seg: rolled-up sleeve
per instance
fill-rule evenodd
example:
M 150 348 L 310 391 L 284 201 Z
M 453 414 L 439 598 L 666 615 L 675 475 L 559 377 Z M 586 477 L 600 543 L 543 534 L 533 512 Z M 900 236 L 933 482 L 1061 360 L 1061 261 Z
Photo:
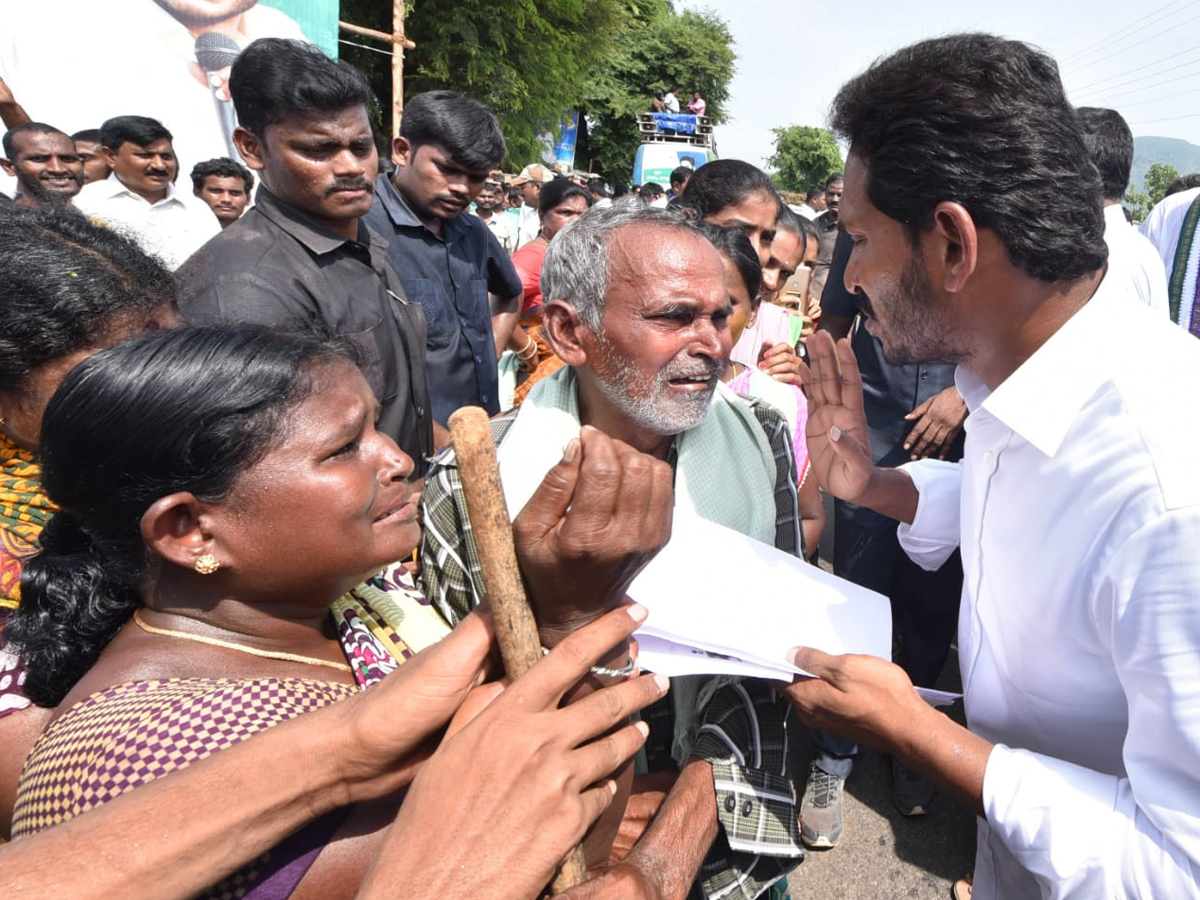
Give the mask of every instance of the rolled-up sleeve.
M 900 467 L 912 480 L 918 492 L 918 506 L 912 524 L 901 523 L 897 533 L 900 545 L 915 564 L 928 571 L 936 571 L 948 560 L 960 543 L 962 464 L 935 460 L 920 460 Z

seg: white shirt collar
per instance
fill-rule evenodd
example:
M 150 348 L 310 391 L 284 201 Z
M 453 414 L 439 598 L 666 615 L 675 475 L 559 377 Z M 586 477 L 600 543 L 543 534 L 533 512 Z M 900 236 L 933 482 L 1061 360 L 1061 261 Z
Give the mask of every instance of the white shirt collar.
M 1112 367 L 1104 363 L 1103 354 L 1111 351 L 1114 329 L 1120 324 L 1123 282 L 1106 274 L 1092 298 L 996 389 L 989 393 L 987 386 L 970 370 L 960 366 L 956 373 L 956 385 L 971 411 L 981 407 L 1048 457 L 1055 456 L 1078 412 L 1099 387 L 1109 379 Z
M 151 203 L 127 187 L 120 181 L 114 171 L 103 183 L 106 185 L 107 189 L 104 193 L 106 197 L 115 197 L 123 195 L 139 199 L 151 206 L 158 206 L 170 203 L 177 203 L 185 205 L 178 195 L 176 187 L 173 183 L 168 183 L 166 198 L 155 203 Z
M 1106 206 L 1103 208 L 1106 230 L 1117 227 L 1132 228 L 1133 226 L 1126 220 L 1122 205 L 1118 203 Z

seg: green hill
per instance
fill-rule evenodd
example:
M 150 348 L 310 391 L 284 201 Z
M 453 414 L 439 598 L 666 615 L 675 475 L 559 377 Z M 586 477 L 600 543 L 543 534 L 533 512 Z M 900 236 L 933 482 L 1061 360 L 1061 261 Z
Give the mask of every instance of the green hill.
M 1182 175 L 1200 171 L 1200 146 L 1181 139 L 1147 136 L 1134 138 L 1134 159 L 1131 180 L 1135 190 L 1141 190 L 1145 174 L 1153 163 L 1161 163 L 1172 166 Z

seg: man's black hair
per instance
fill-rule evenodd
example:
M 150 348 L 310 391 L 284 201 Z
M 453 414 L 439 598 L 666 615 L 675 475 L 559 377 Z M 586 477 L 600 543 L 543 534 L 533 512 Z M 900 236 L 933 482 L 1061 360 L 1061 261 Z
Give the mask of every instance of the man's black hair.
M 34 134 L 59 134 L 71 141 L 71 139 L 66 133 L 55 127 L 44 123 L 34 122 L 26 122 L 13 127 L 6 132 L 0 142 L 3 150 L 4 158 L 14 162 L 14 155 L 13 136 L 23 133 Z
M 253 175 L 249 169 L 227 157 L 222 157 L 204 161 L 196 164 L 191 171 L 190 175 L 194 191 L 199 191 L 204 187 L 205 179 L 209 177 L 229 177 L 240 178 L 244 183 L 246 192 L 250 193 L 254 183 Z
M 844 182 L 844 175 L 840 172 L 835 172 L 828 176 L 825 182 L 825 190 L 835 183 Z
M 348 64 L 330 59 L 318 47 L 299 40 L 272 38 L 262 38 L 251 43 L 232 66 L 229 87 L 240 125 L 262 140 L 267 126 L 279 123 L 289 114 L 335 113 L 354 107 L 369 108 L 372 96 L 369 86 L 359 71 Z
M 649 196 L 656 199 L 658 197 L 666 193 L 660 184 L 653 182 L 646 182 L 641 187 L 641 195 L 644 197 Z
M 676 189 L 676 185 L 684 185 L 694 173 L 694 170 L 684 166 L 679 166 L 673 170 L 670 176 L 670 182 L 672 189 L 678 194 L 680 190 Z
M 94 143 L 101 144 L 101 131 L 97 128 L 80 130 L 70 136 L 73 141 L 84 141 Z
M 811 202 L 816 197 L 825 193 L 825 189 L 822 185 L 814 184 L 808 188 L 806 195 L 806 202 Z
M 1106 261 L 1100 178 L 1089 161 L 1078 119 L 1065 96 L 1054 59 L 1028 45 L 984 34 L 960 34 L 919 42 L 877 62 L 842 87 L 832 105 L 831 122 L 835 132 L 850 142 L 850 151 L 868 168 L 867 194 L 874 207 L 903 225 L 913 245 L 931 224 L 935 207 L 944 200 L 961 203 L 978 227 L 994 231 L 1006 247 L 1011 263 L 1038 278 L 1049 282 L 1078 278 L 1099 269 Z
M 1190 173 L 1174 180 L 1167 187 L 1163 197 L 1168 196 L 1173 194 L 1192 189 L 1200 186 L 1200 173 Z
M 500 164 L 506 153 L 506 143 L 496 117 L 483 105 L 454 91 L 438 90 L 420 94 L 406 102 L 400 128 L 400 136 L 406 139 L 413 148 L 426 144 L 438 144 L 445 148 L 455 162 L 466 169 L 489 170 Z
M 115 153 L 126 141 L 140 147 L 144 147 L 164 139 L 169 141 L 173 141 L 173 135 L 161 122 L 152 118 L 131 115 L 111 118 L 104 122 L 99 130 L 101 145 Z
M 1119 200 L 1124 197 L 1128 185 L 1133 162 L 1134 146 L 1132 132 L 1123 117 L 1115 110 L 1095 107 L 1081 107 L 1076 110 L 1080 123 L 1089 157 L 1099 171 L 1104 198 Z

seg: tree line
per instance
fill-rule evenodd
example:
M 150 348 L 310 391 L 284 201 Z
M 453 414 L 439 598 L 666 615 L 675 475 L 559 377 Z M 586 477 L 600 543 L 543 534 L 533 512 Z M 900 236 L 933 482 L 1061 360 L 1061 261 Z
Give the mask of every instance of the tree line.
M 708 103 L 708 114 L 716 124 L 724 123 L 736 56 L 727 24 L 713 13 L 675 9 L 670 0 L 456 0 L 452 3 L 409 0 L 404 32 L 417 46 L 405 53 L 404 76 L 406 96 L 436 89 L 453 89 L 485 104 L 498 116 L 509 146 L 508 169 L 515 170 L 541 157 L 540 131 L 556 126 L 569 111 L 581 112 L 576 168 L 597 172 L 613 180 L 628 180 L 639 139 L 635 115 L 648 109 L 653 91 L 679 84 L 686 100 L 698 88 Z M 342 45 L 342 56 L 366 73 L 381 104 L 373 113 L 373 125 L 384 144 L 390 139 L 391 69 L 387 55 Z M 391 5 L 372 0 L 341 0 L 341 19 L 391 33 Z

